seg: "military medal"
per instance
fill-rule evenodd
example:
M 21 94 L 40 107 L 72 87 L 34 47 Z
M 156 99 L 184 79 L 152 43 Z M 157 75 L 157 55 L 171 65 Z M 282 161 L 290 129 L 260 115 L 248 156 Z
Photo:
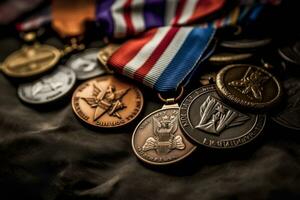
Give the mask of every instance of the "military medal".
M 108 128 L 119 127 L 127 124 L 132 121 L 138 116 L 142 109 L 144 101 L 143 96 L 140 90 L 132 84 L 128 83 L 121 79 L 115 77 L 111 75 L 107 75 L 96 78 L 87 81 L 83 83 L 77 88 L 73 94 L 72 101 L 72 106 L 75 113 L 80 119 L 86 123 L 95 127 Z
M 21 84 L 18 88 L 18 94 L 21 100 L 27 103 L 32 104 L 41 104 L 50 103 L 55 101 L 68 94 L 74 86 L 76 79 L 75 73 L 70 69 L 60 65 L 57 69 L 50 74 L 40 78 L 34 82 L 30 83 Z
M 193 140 L 199 144 L 213 148 L 219 148 L 221 149 L 238 147 L 251 141 L 261 133 L 264 127 L 266 119 L 266 115 L 246 113 L 239 111 L 224 103 L 216 91 L 215 85 L 208 85 L 197 89 L 190 93 L 182 102 L 180 108 L 180 125 L 185 134 L 186 134 Z
M 106 69 L 100 64 L 97 58 L 97 57 L 99 50 L 99 49 L 94 48 L 96 49 L 87 49 L 84 51 L 71 56 L 68 60 L 66 64 L 66 66 L 70 67 L 76 74 L 77 79 L 80 80 L 84 80 L 98 76 L 107 73 Z
M 4 61 L 1 66 L 2 71 L 7 75 L 11 77 L 18 78 L 24 78 L 34 76 L 45 72 L 49 70 L 55 66 L 58 62 L 61 56 L 61 51 L 54 47 L 49 45 L 44 45 L 37 43 L 33 45 L 25 46 L 8 56 Z M 31 41 L 35 39 L 34 33 L 30 33 L 25 35 L 25 39 L 27 38 Z
M 293 64 L 298 65 L 300 65 L 300 41 L 298 41 L 293 44 L 294 45 L 284 47 L 279 49 L 278 51 L 280 56 L 286 61 Z
M 214 65 L 224 65 L 231 64 L 237 62 L 241 62 L 247 60 L 248 60 L 253 57 L 253 54 L 249 53 L 216 53 L 218 54 L 214 54 L 209 58 L 209 62 Z
M 244 107 L 255 109 L 259 109 L 268 108 L 273 106 L 277 104 L 280 100 L 282 95 L 282 91 L 281 86 L 277 79 L 271 74 L 264 69 L 253 65 L 243 64 L 238 64 L 234 65 L 229 65 L 225 67 L 217 74 L 216 81 L 217 88 L 220 95 L 229 101 L 239 106 Z
M 283 86 L 285 90 L 286 97 L 283 103 L 285 103 L 281 111 L 271 118 L 279 124 L 287 128 L 295 130 L 300 130 L 300 82 L 300 78 L 298 77 L 290 77 L 283 81 Z
M 174 163 L 183 159 L 192 153 L 197 147 L 185 138 L 179 126 L 178 118 L 179 108 L 177 104 L 172 105 L 165 105 L 160 109 L 151 113 L 140 122 L 137 126 L 133 134 L 132 139 L 132 147 L 137 157 L 143 161 L 150 164 L 157 165 L 165 165 Z
M 220 44 L 220 46 L 231 49 L 238 50 L 256 50 L 259 48 L 261 48 L 266 46 L 270 44 L 272 40 L 269 38 L 266 38 L 262 39 L 242 39 L 223 41 Z

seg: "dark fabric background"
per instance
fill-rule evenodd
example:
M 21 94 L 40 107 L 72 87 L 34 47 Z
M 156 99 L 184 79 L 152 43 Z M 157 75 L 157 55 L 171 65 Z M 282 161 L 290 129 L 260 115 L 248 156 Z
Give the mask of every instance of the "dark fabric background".
M 23 104 L 17 97 L 15 85 L 0 73 L 0 200 L 19 199 L 65 199 L 171 199 L 232 200 L 239 199 L 243 200 L 264 199 L 300 199 L 300 133 L 282 128 L 269 120 L 263 135 L 256 141 L 243 148 L 230 151 L 213 151 L 200 147 L 191 157 L 176 165 L 168 167 L 150 167 L 137 160 L 131 148 L 131 136 L 138 119 L 128 127 L 112 130 L 92 130 L 84 126 L 75 116 L 70 105 L 70 97 L 66 97 L 65 102 L 53 107 L 35 108 Z M 280 42 L 287 41 L 296 30 L 286 24 L 286 20 L 292 21 L 297 10 L 289 5 L 284 8 L 294 12 L 281 11 L 270 23 L 274 25 L 272 30 L 275 38 L 281 38 Z M 11 52 L 19 48 L 22 44 L 8 26 L 1 29 L 0 48 L 0 57 L 1 61 Z M 162 106 L 152 92 L 144 89 L 145 99 L 145 108 L 139 119 Z M 45 42 L 61 45 L 51 34 Z

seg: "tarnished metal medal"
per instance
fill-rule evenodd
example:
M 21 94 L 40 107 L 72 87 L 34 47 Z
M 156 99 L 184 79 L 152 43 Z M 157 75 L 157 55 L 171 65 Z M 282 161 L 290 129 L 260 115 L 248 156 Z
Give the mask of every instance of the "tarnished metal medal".
M 282 94 L 282 90 L 281 85 L 277 79 L 277 78 L 263 68 L 252 65 L 244 64 L 236 64 L 234 65 L 229 65 L 224 68 L 217 74 L 216 81 L 217 88 L 220 95 L 236 105 L 253 109 L 262 109 L 271 107 L 275 105 L 280 101 Z
M 107 63 L 110 57 L 120 46 L 119 44 L 115 44 L 111 43 L 107 45 L 99 50 L 98 55 L 98 59 L 103 66 L 108 70 L 111 71 L 107 65 Z
M 165 165 L 174 163 L 179 161 L 191 154 L 196 148 L 196 146 L 187 140 L 180 129 L 178 120 L 179 116 L 179 108 L 177 104 L 171 105 L 166 105 L 162 108 L 150 114 L 141 121 L 136 128 L 133 134 L 132 139 L 132 147 L 137 157 L 143 161 L 150 164 L 155 165 Z
M 264 47 L 270 44 L 272 40 L 273 39 L 268 38 L 264 38 L 262 39 L 244 39 L 228 40 L 222 41 L 220 44 L 220 46 L 232 49 L 241 50 L 257 49 L 260 48 Z
M 63 97 L 70 92 L 74 85 L 76 80 L 76 75 L 72 70 L 68 68 L 60 65 L 57 69 L 50 74 L 43 77 L 34 82 L 30 83 L 21 84 L 18 89 L 18 95 L 24 102 L 32 104 L 43 104 L 52 102 L 57 100 Z
M 29 77 L 43 73 L 55 66 L 58 62 L 61 56 L 61 51 L 56 48 L 52 46 L 46 45 L 36 44 L 31 46 L 26 46 L 8 56 L 2 64 L 1 67 L 3 72 L 7 75 L 11 77 L 18 78 L 24 78 Z
M 77 88 L 73 94 L 72 100 L 72 104 L 73 110 L 78 117 L 86 123 L 93 126 L 106 128 L 119 127 L 127 124 L 132 121 L 138 116 L 142 109 L 144 100 L 141 91 L 135 86 L 121 79 L 115 77 L 111 75 L 107 75 L 99 77 L 87 81 L 83 83 Z
M 216 53 L 218 54 L 214 54 L 209 58 L 209 62 L 214 65 L 224 65 L 231 64 L 237 62 L 241 62 L 249 59 L 253 57 L 253 54 L 249 53 Z
M 300 78 L 298 77 L 290 77 L 283 81 L 283 86 L 285 90 L 285 99 L 283 108 L 276 116 L 272 117 L 273 120 L 284 127 L 296 130 L 300 130 Z
M 183 101 L 180 107 L 180 117 L 179 119 L 182 130 L 193 140 L 199 144 L 209 147 L 222 149 L 239 147 L 240 146 L 248 143 L 257 137 L 262 131 L 264 127 L 266 119 L 266 115 L 247 113 L 237 110 L 224 103 L 216 91 L 215 85 L 208 85 L 197 89 L 190 93 Z
M 300 65 L 300 41 L 297 41 L 292 45 L 281 48 L 278 50 L 279 54 L 284 60 L 294 64 L 296 65 Z
M 77 79 L 80 80 L 84 80 L 92 78 L 101 75 L 105 74 L 107 72 L 105 68 L 100 64 L 97 57 L 99 50 L 99 49 L 94 48 L 96 49 L 88 49 L 84 51 L 71 56 L 68 60 L 66 64 L 66 66 L 70 67 L 76 74 Z

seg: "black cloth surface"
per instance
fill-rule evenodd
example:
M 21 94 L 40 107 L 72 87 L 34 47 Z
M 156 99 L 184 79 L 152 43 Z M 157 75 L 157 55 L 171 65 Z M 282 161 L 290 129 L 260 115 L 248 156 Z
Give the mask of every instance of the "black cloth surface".
M 17 199 L 43 199 L 47 200 L 58 199 L 143 199 L 147 200 L 154 199 L 226 200 L 237 199 L 247 200 L 260 199 L 300 199 L 300 133 L 283 128 L 268 120 L 266 129 L 261 137 L 256 141 L 244 148 L 230 151 L 213 151 L 199 147 L 193 155 L 177 165 L 166 167 L 152 167 L 144 164 L 135 157 L 131 147 L 131 135 L 136 125 L 141 118 L 162 106 L 152 92 L 144 88 L 145 100 L 145 106 L 141 116 L 128 127 L 111 130 L 93 130 L 86 127 L 74 116 L 70 103 L 70 97 L 67 97 L 66 102 L 54 107 L 34 108 L 24 104 L 17 98 L 16 86 L 1 74 L 0 79 L 0 200 Z M 10 53 L 21 46 L 21 42 L 8 34 L 0 39 L 1 61 Z

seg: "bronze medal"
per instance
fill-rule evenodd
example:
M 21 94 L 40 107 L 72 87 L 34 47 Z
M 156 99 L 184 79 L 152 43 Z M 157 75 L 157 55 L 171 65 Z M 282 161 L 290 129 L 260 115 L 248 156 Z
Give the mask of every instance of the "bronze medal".
M 177 104 L 173 105 L 168 105 L 150 114 L 141 121 L 136 128 L 133 134 L 132 139 L 132 146 L 135 153 L 138 158 L 147 163 L 155 165 L 165 165 L 174 163 L 181 160 L 191 154 L 197 147 L 187 140 L 183 134 L 178 124 L 178 118 L 179 108 Z
M 72 106 L 75 113 L 79 118 L 88 124 L 97 127 L 110 128 L 115 127 L 119 127 L 127 124 L 132 121 L 138 116 L 142 109 L 143 105 L 143 96 L 140 90 L 133 85 L 126 82 L 122 80 L 110 75 L 106 75 L 89 80 L 81 84 L 75 91 L 72 98 Z
M 222 149 L 238 147 L 250 142 L 260 134 L 264 127 L 266 119 L 265 115 L 246 113 L 240 111 L 232 108 L 228 104 L 223 103 L 216 91 L 215 85 L 208 85 L 197 89 L 190 93 L 183 101 L 180 107 L 180 125 L 183 131 L 192 139 L 199 144 L 209 147 Z
M 228 65 L 220 71 L 217 75 L 216 81 L 217 89 L 221 96 L 233 103 L 239 106 L 256 109 L 268 108 L 278 103 L 281 97 L 282 93 L 282 89 L 280 84 L 276 78 L 271 74 L 264 69 L 256 66 L 245 64 Z
M 59 60 L 61 56 L 61 52 L 57 48 L 47 45 L 36 44 L 32 46 L 26 46 L 8 56 L 5 60 L 2 65 L 2 69 L 5 74 L 12 77 L 19 78 L 23 78 L 32 76 L 40 74 L 50 69 L 56 65 Z

